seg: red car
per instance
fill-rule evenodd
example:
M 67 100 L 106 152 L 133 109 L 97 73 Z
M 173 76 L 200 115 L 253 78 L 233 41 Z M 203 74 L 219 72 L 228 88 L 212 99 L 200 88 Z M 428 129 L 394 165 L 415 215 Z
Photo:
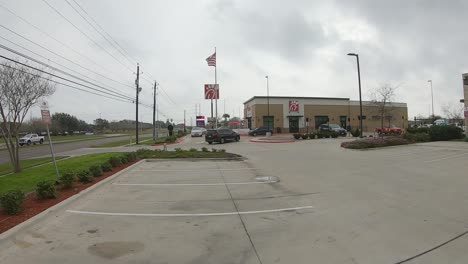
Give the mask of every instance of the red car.
M 393 127 L 376 128 L 375 131 L 376 132 L 380 135 L 397 134 L 399 135 L 402 134 L 403 130 L 402 129 L 395 126 L 391 126 Z

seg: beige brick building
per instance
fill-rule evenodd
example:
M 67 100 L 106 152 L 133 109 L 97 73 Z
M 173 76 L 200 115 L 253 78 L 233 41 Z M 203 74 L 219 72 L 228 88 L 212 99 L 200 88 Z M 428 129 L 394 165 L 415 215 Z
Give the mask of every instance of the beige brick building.
M 344 128 L 348 128 L 354 129 L 359 127 L 359 101 L 354 101 L 347 98 L 296 97 L 283 97 L 269 96 L 269 116 L 268 113 L 268 101 L 266 96 L 255 96 L 244 103 L 244 113 L 245 119 L 244 126 L 252 129 L 265 126 L 270 122 L 275 132 L 288 133 L 315 131 L 319 125 L 325 123 L 338 124 Z M 396 126 L 404 129 L 408 127 L 408 113 L 406 103 L 389 103 L 384 119 L 384 127 Z M 374 129 L 381 126 L 381 121 L 378 106 L 368 101 L 363 101 L 363 132 L 373 132 Z

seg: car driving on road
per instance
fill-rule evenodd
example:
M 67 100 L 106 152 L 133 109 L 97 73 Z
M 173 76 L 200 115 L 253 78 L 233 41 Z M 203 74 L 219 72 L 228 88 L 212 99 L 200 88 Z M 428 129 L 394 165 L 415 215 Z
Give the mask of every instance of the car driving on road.
M 43 136 L 39 136 L 36 134 L 28 134 L 19 139 L 19 145 L 21 146 L 26 145 L 37 144 L 35 143 L 43 144 L 44 140 L 44 138 Z
M 343 128 L 337 124 L 324 124 L 320 125 L 318 130 L 322 132 L 332 132 L 332 131 L 336 132 L 341 136 L 346 136 L 347 134 L 347 133 L 346 129 Z
M 249 133 L 247 133 L 251 136 L 264 135 L 266 135 L 267 132 L 271 132 L 269 133 L 273 134 L 273 130 L 271 128 L 265 127 L 261 127 L 257 128 L 253 130 L 249 131 Z
M 199 127 L 193 127 L 191 131 L 191 137 L 201 137 L 206 134 L 206 129 Z
M 206 136 L 205 137 L 205 141 L 212 145 L 213 142 L 217 142 L 222 144 L 228 141 L 239 141 L 240 139 L 240 135 L 232 130 L 233 129 L 225 128 L 219 128 L 217 129 L 213 129 L 207 130 Z

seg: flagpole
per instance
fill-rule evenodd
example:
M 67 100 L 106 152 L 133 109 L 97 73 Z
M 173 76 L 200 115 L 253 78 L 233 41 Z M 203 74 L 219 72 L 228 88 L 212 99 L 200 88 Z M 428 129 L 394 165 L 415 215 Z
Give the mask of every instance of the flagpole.
M 216 117 L 215 121 L 216 129 L 218 128 L 218 113 L 217 102 L 218 100 L 216 96 L 215 103 L 215 116 L 216 114 L 215 119 Z M 215 68 L 215 87 L 216 89 L 217 81 L 217 59 L 216 57 Z M 218 96 L 219 94 L 219 90 L 220 89 L 216 90 Z M 216 48 L 215 46 L 215 52 L 217 58 L 216 50 Z

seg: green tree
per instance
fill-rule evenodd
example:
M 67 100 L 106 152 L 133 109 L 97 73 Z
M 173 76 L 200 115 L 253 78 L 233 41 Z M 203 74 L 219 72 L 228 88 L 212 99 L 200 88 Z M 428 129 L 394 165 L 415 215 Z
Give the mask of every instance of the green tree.
M 79 120 L 75 116 L 65 113 L 54 113 L 52 116 L 52 122 L 57 125 L 56 126 L 55 128 L 63 133 L 67 132 L 72 135 L 73 131 L 79 130 Z
M 109 128 L 109 121 L 105 119 L 99 118 L 95 120 L 94 119 L 94 124 L 96 129 L 101 132 L 105 129 L 108 128 Z

